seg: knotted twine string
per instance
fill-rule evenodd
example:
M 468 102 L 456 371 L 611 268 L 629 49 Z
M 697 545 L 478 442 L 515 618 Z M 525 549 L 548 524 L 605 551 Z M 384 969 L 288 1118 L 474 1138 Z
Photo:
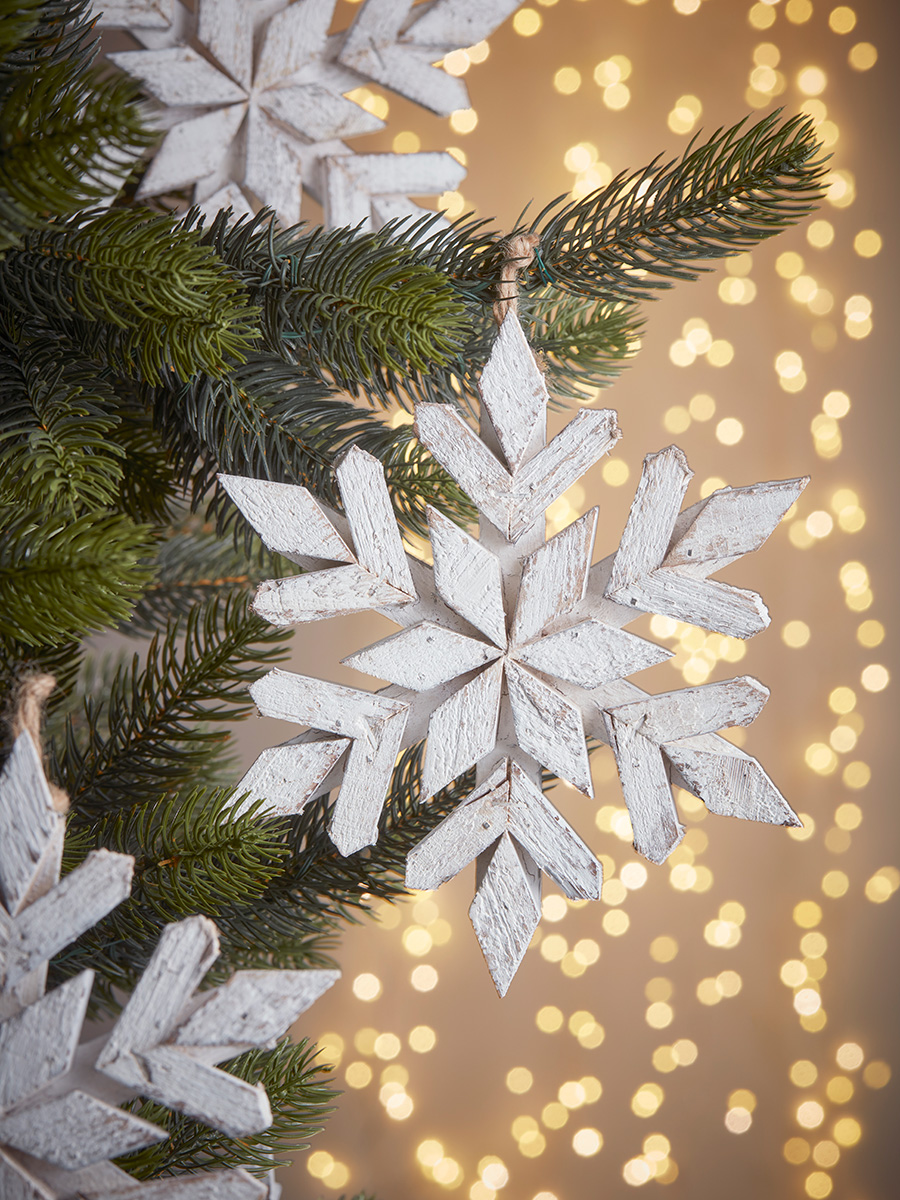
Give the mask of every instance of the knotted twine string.
M 30 735 L 39 754 L 43 759 L 42 749 L 41 730 L 43 711 L 46 701 L 56 686 L 56 680 L 52 675 L 36 673 L 21 677 L 17 684 L 14 698 L 12 715 L 9 723 L 14 740 L 24 731 Z M 63 789 L 48 780 L 48 786 L 52 799 L 53 805 L 57 812 L 64 813 L 69 809 L 69 798 Z
M 533 233 L 515 235 L 505 243 L 505 253 L 502 263 L 499 282 L 497 286 L 497 298 L 492 306 L 495 322 L 500 326 L 509 311 L 517 312 L 518 287 L 517 282 L 519 273 L 527 268 L 534 259 L 536 250 L 540 242 L 539 234 Z

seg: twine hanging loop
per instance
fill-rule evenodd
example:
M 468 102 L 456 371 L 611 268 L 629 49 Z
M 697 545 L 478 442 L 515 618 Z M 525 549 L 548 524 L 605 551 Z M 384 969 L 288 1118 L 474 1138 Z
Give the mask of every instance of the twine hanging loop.
M 505 252 L 502 262 L 499 282 L 497 288 L 497 297 L 493 306 L 494 319 L 499 327 L 509 311 L 517 312 L 518 287 L 517 282 L 519 274 L 533 262 L 540 240 L 539 235 L 535 233 L 517 234 L 507 240 L 504 246 Z

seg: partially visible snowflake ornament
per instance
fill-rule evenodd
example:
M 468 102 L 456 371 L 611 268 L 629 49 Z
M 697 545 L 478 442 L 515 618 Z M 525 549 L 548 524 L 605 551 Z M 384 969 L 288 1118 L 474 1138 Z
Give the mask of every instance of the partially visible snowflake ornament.
M 455 191 L 466 171 L 449 153 L 355 154 L 344 140 L 383 129 L 384 122 L 346 95 L 364 84 L 376 82 L 441 116 L 470 106 L 464 82 L 434 65 L 449 53 L 484 40 L 522 0 L 438 0 L 412 8 L 412 0 L 365 0 L 347 31 L 330 35 L 336 0 L 197 0 L 194 14 L 174 0 L 118 0 L 101 15 L 101 25 L 125 28 L 146 48 L 109 54 L 109 60 L 139 80 L 162 107 L 158 117 L 166 135 L 141 183 L 138 198 L 156 195 L 193 185 L 193 201 L 209 214 L 230 205 L 238 215 L 252 212 L 254 201 L 272 207 L 285 225 L 299 222 L 302 189 L 323 204 L 328 228 L 364 222 L 378 227 L 393 218 L 422 215 L 409 196 Z
M 110 1034 L 86 1042 L 80 1041 L 94 974 L 86 970 L 52 991 L 45 992 L 46 962 L 129 895 L 134 861 L 131 856 L 98 850 L 60 881 L 59 874 L 65 823 L 29 731 L 19 734 L 0 778 L 0 1196 L 8 1200 L 254 1200 L 277 1196 L 278 1187 L 238 1170 L 203 1172 L 142 1183 L 109 1161 L 167 1139 L 166 1131 L 117 1106 L 135 1096 L 152 1099 L 239 1139 L 268 1129 L 273 1119 L 266 1092 L 214 1066 L 254 1047 L 270 1047 L 339 976 L 337 971 L 240 971 L 221 987 L 200 993 L 197 989 L 219 953 L 216 925 L 200 915 L 166 927 L 149 963 Z
M 673 782 L 699 796 L 713 813 L 796 826 L 797 817 L 755 759 L 715 733 L 723 727 L 750 723 L 769 695 L 762 685 L 748 676 L 651 696 L 625 678 L 668 657 L 671 652 L 623 630 L 639 613 L 654 612 L 744 639 L 765 628 L 770 618 L 759 596 L 707 578 L 763 542 L 806 485 L 806 478 L 720 490 L 678 514 L 691 472 L 677 446 L 647 457 L 619 549 L 591 566 L 598 512 L 595 508 L 546 541 L 544 511 L 619 440 L 614 411 L 583 410 L 547 445 L 545 436 L 548 393 L 514 310 L 507 312 L 481 379 L 482 425 L 480 438 L 451 405 L 423 404 L 416 408 L 417 436 L 473 500 L 483 517 L 479 541 L 432 508 L 429 513 L 433 569 L 404 552 L 379 462 L 354 447 L 336 469 L 346 519 L 327 511 L 302 487 L 221 475 L 229 494 L 270 548 L 309 569 L 305 574 L 261 584 L 254 609 L 273 624 L 286 625 L 354 611 L 378 610 L 404 629 L 343 661 L 390 684 L 377 695 L 275 669 L 250 688 L 260 712 L 309 726 L 309 732 L 262 754 L 237 789 L 281 812 L 297 812 L 316 795 L 337 787 L 330 834 L 341 853 L 350 854 L 373 842 L 398 751 L 426 737 L 422 792 L 429 797 L 476 766 L 477 788 L 408 855 L 407 884 L 432 889 L 478 858 L 477 889 L 471 917 L 497 988 L 504 995 L 540 918 L 540 870 L 547 872 L 570 898 L 598 898 L 602 872 L 593 854 L 541 792 L 542 769 L 566 780 L 588 797 L 593 795 L 585 733 L 610 745 L 614 752 L 638 852 L 662 863 L 684 836 L 671 791 Z

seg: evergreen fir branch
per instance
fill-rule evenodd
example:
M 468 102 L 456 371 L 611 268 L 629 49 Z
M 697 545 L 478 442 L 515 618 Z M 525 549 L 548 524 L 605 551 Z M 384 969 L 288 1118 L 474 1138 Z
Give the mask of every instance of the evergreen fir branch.
M 381 459 L 398 521 L 404 529 L 421 535 L 427 531 L 426 504 L 434 505 L 460 523 L 474 519 L 474 508 L 455 482 L 413 436 L 410 427 L 391 428 L 381 417 L 348 401 L 324 393 L 324 385 L 301 374 L 297 368 L 272 355 L 256 355 L 220 382 L 201 375 L 180 390 L 158 389 L 156 422 L 168 442 L 183 485 L 190 485 L 194 504 L 199 504 L 215 488 L 217 471 L 303 485 L 331 506 L 341 507 L 333 469 L 337 460 L 349 447 L 356 445 Z M 216 492 L 211 513 L 220 517 L 219 528 L 225 528 L 224 514 L 233 510 L 221 491 Z
M 0 513 L 5 535 L 0 547 L 0 635 L 34 646 L 51 646 L 124 621 L 151 572 L 139 562 L 151 549 L 149 530 L 120 515 L 86 513 L 73 520 L 40 510 L 22 515 L 8 508 Z
M 175 472 L 153 420 L 153 414 L 140 390 L 140 386 L 129 380 L 118 379 L 116 383 L 118 424 L 116 439 L 124 454 L 122 479 L 117 498 L 118 508 L 135 520 L 147 522 L 159 527 L 169 527 L 176 518 L 182 499 Z
M 106 508 L 114 503 L 122 481 L 124 449 L 112 435 L 120 421 L 115 413 L 116 395 L 99 377 L 95 364 L 70 356 L 51 331 L 38 327 L 19 329 L 10 312 L 0 312 L 0 502 L 15 508 L 74 514 L 84 508 Z
M 4 42 L 8 48 L 0 65 L 0 246 L 13 245 L 26 230 L 40 227 L 50 218 L 74 213 L 114 193 L 145 148 L 157 137 L 142 123 L 137 104 L 138 90 L 132 80 L 100 76 L 89 67 L 97 49 L 93 15 L 88 0 L 62 4 L 54 0 L 36 5 L 0 0 Z
M 234 361 L 243 361 L 256 335 L 256 311 L 248 303 L 244 289 L 208 246 L 201 244 L 197 231 L 174 223 L 169 216 L 138 210 L 119 209 L 86 216 L 81 215 L 26 236 L 20 246 L 9 250 L 0 266 L 0 297 L 16 309 L 65 324 L 74 340 L 88 353 L 99 355 L 118 374 L 152 380 L 166 379 L 172 371 L 183 380 L 201 371 L 216 377 L 227 373 Z
M 400 383 L 412 373 L 431 370 L 462 350 L 469 322 L 465 306 L 445 274 L 433 268 L 410 243 L 393 237 L 393 227 L 370 234 L 351 229 L 325 230 L 300 226 L 277 232 L 273 216 L 264 213 L 229 228 L 225 212 L 214 220 L 203 240 L 237 271 L 262 311 L 263 332 L 268 349 L 281 353 L 286 340 L 293 359 L 305 371 L 356 395 L 361 389 L 385 402 L 391 402 Z
M 809 118 L 800 114 L 778 127 L 779 112 L 773 112 L 742 133 L 743 121 L 698 146 L 692 141 L 681 160 L 660 166 L 658 158 L 638 173 L 618 175 L 610 184 L 575 202 L 562 197 L 548 205 L 532 224 L 540 236 L 540 258 L 525 271 L 522 286 L 534 288 L 548 282 L 577 294 L 624 300 L 646 298 L 654 289 L 670 287 L 673 280 L 694 280 L 703 269 L 697 260 L 719 258 L 742 251 L 800 221 L 812 211 L 821 195 L 825 164 Z
M 187 515 L 177 523 L 175 533 L 159 543 L 153 563 L 154 577 L 136 605 L 128 624 L 122 631 L 130 635 L 150 635 L 174 617 L 185 618 L 194 608 L 226 593 L 252 590 L 261 579 L 281 577 L 297 570 L 296 565 L 269 551 L 256 539 L 255 553 L 248 553 L 241 543 L 220 537 L 213 525 L 204 523 L 198 515 Z
M 90 822 L 110 809 L 135 807 L 193 782 L 196 774 L 218 755 L 229 735 L 227 726 L 254 710 L 246 689 L 259 672 L 284 658 L 283 644 L 290 632 L 270 627 L 249 611 L 246 597 L 238 594 L 193 610 L 184 620 L 171 620 L 163 633 L 150 640 L 143 665 L 137 654 L 131 665 L 117 673 L 105 705 L 85 700 L 82 734 L 71 721 L 64 742 L 53 747 L 52 760 L 56 779 L 72 798 L 74 826 Z M 207 728 L 209 722 L 226 728 Z
M 529 341 L 544 369 L 547 386 L 552 395 L 583 402 L 594 395 L 595 389 L 604 387 L 624 369 L 641 327 L 635 316 L 634 306 L 586 299 L 546 287 L 522 306 L 524 319 L 531 318 Z
M 320 1132 L 339 1092 L 331 1086 L 331 1066 L 316 1061 L 317 1047 L 306 1039 L 295 1045 L 285 1038 L 270 1050 L 254 1049 L 222 1065 L 222 1069 L 252 1084 L 261 1084 L 269 1096 L 274 1123 L 264 1131 L 247 1138 L 234 1139 L 156 1103 L 138 1100 L 126 1106 L 136 1115 L 168 1130 L 170 1139 L 118 1160 L 117 1165 L 142 1180 L 221 1167 L 243 1168 L 263 1177 L 273 1168 L 272 1155 L 296 1153 L 307 1148 L 309 1139 Z

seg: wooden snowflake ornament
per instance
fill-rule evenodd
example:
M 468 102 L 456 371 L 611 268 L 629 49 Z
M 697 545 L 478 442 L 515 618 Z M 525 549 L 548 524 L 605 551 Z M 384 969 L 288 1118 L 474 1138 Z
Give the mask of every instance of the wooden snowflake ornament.
M 540 918 L 540 871 L 545 871 L 572 898 L 597 898 L 601 883 L 599 863 L 541 791 L 542 769 L 566 780 L 587 797 L 593 796 L 585 733 L 612 746 L 639 853 L 660 864 L 684 836 L 672 795 L 673 782 L 701 797 L 712 812 L 795 826 L 797 817 L 755 759 L 715 734 L 719 728 L 752 722 L 769 693 L 747 676 L 650 697 L 626 677 L 669 657 L 670 651 L 624 630 L 639 612 L 660 613 L 735 637 L 750 637 L 769 623 L 760 597 L 707 577 L 763 543 L 807 483 L 805 478 L 719 491 L 678 514 L 691 471 L 676 446 L 648 456 L 617 553 L 592 565 L 597 508 L 545 541 L 544 510 L 610 449 L 620 436 L 614 412 L 583 410 L 547 445 L 545 436 L 548 393 L 514 311 L 506 314 L 481 380 L 482 424 L 480 437 L 450 405 L 423 404 L 416 409 L 417 436 L 474 501 L 483 517 L 478 540 L 433 509 L 428 512 L 434 568 L 404 554 L 381 470 L 374 458 L 352 448 L 336 471 L 346 518 L 326 510 L 304 488 L 226 476 L 221 482 L 269 546 L 306 568 L 308 573 L 260 585 L 255 610 L 278 625 L 374 608 L 403 629 L 343 661 L 390 684 L 376 695 L 275 669 L 250 689 L 261 713 L 305 724 L 309 731 L 263 754 L 238 787 L 277 812 L 297 812 L 316 795 L 338 788 L 330 836 L 345 855 L 373 842 L 397 752 L 427 737 L 421 788 L 430 797 L 475 766 L 479 785 L 408 857 L 407 880 L 412 887 L 433 888 L 476 858 L 478 891 L 470 914 L 499 992 L 505 993 Z
M 219 952 L 214 923 L 199 915 L 166 927 L 144 973 L 110 1034 L 85 1042 L 81 1035 L 94 975 L 89 969 L 45 994 L 47 960 L 108 913 L 130 893 L 133 858 L 101 850 L 90 854 L 83 864 L 59 881 L 64 819 L 55 804 L 30 733 L 19 735 L 0 778 L 0 1194 L 7 1200 L 258 1200 L 271 1194 L 268 1184 L 240 1170 L 214 1171 L 142 1183 L 109 1161 L 166 1139 L 167 1132 L 117 1106 L 136 1096 L 152 1099 L 239 1139 L 263 1131 L 273 1119 L 265 1090 L 236 1078 L 214 1065 L 254 1047 L 270 1046 L 339 977 L 336 971 L 241 971 L 214 991 L 196 991 Z
M 299 222 L 302 190 L 323 204 L 327 227 L 363 224 L 377 227 L 394 218 L 420 216 L 423 211 L 408 198 L 457 189 L 466 171 L 452 155 L 443 152 L 355 154 L 344 140 L 383 129 L 384 122 L 348 95 L 366 83 L 376 82 L 442 116 L 470 106 L 464 82 L 435 65 L 449 53 L 485 39 L 522 0 L 439 0 L 413 8 L 411 0 L 364 0 L 348 30 L 329 36 L 336 0 L 197 0 L 194 13 L 175 0 L 118 0 L 101 15 L 101 25 L 126 28 L 145 48 L 109 54 L 109 60 L 140 81 L 159 105 L 157 118 L 166 135 L 136 193 L 140 199 L 193 185 L 193 202 L 210 215 L 230 205 L 237 215 L 251 213 L 255 202 L 272 207 L 285 225 Z

